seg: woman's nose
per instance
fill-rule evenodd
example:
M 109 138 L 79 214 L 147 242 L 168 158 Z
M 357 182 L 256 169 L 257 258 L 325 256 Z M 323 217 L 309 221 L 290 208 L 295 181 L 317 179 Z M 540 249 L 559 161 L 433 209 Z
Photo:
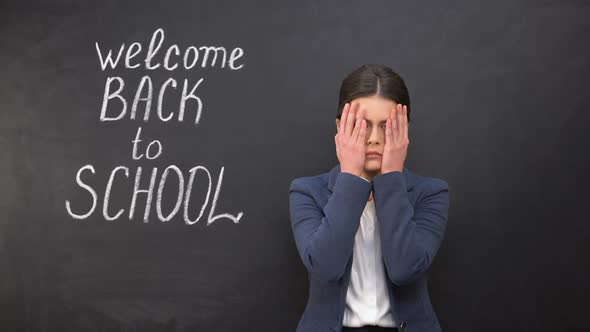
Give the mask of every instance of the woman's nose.
M 368 141 L 373 142 L 379 142 L 380 138 L 380 134 L 379 127 L 373 127 L 368 129 L 369 130 L 369 134 Z

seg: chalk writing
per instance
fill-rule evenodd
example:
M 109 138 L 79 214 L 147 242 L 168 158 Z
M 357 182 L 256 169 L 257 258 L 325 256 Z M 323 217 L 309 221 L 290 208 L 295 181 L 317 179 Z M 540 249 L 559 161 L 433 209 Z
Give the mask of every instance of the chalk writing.
M 213 184 L 213 180 L 208 169 L 201 165 L 195 166 L 185 172 L 175 165 L 169 165 L 160 173 L 158 167 L 152 167 L 149 175 L 141 175 L 150 168 L 139 165 L 135 167 L 120 165 L 111 170 L 103 192 L 98 190 L 83 179 L 97 174 L 95 167 L 89 163 L 79 168 L 76 174 L 76 183 L 85 193 L 92 204 L 89 209 L 82 211 L 73 208 L 69 199 L 65 201 L 66 212 L 75 220 L 87 219 L 95 212 L 100 204 L 103 218 L 108 221 L 114 221 L 126 215 L 130 221 L 134 219 L 136 210 L 140 209 L 138 197 L 145 195 L 145 203 L 142 220 L 147 223 L 154 207 L 157 218 L 162 222 L 170 221 L 182 210 L 182 217 L 186 225 L 193 225 L 201 219 L 207 206 L 211 206 L 207 218 L 207 225 L 221 219 L 228 219 L 237 224 L 244 215 L 241 211 L 235 215 L 224 213 L 215 215 L 215 210 L 221 191 L 225 166 L 222 167 L 216 180 L 213 198 L 210 199 Z M 202 99 L 198 95 L 198 88 L 205 81 L 202 77 L 195 81 L 184 78 L 180 81 L 172 77 L 165 80 L 157 89 L 157 95 L 154 95 L 154 83 L 150 75 L 145 75 L 137 82 L 133 99 L 128 101 L 122 94 L 126 86 L 124 77 L 118 76 L 106 76 L 99 116 L 99 122 L 117 121 L 126 119 L 135 120 L 139 117 L 146 123 L 153 117 L 164 123 L 174 120 L 183 122 L 188 109 L 192 110 L 191 120 L 195 125 L 199 124 L 204 106 Z M 196 68 L 215 67 L 219 55 L 223 56 L 218 66 L 234 71 L 242 69 L 245 64 L 238 62 L 244 54 L 244 50 L 238 47 L 232 49 L 228 60 L 226 47 L 190 46 L 182 50 L 177 44 L 172 44 L 162 53 L 165 36 L 164 29 L 158 28 L 153 33 L 147 49 L 139 42 L 133 42 L 127 48 L 123 42 L 118 51 L 110 49 L 106 53 L 97 41 L 95 45 L 101 71 L 114 70 L 121 64 L 124 68 L 150 71 L 160 69 L 171 71 L 178 70 L 191 70 Z M 131 160 L 137 162 L 146 162 L 161 158 L 165 149 L 161 139 L 152 139 L 142 143 L 141 134 L 142 128 L 138 127 L 132 143 Z M 190 218 L 196 213 L 190 199 L 198 170 L 207 175 L 207 194 L 201 205 L 197 217 Z M 127 183 L 131 189 L 131 198 L 126 212 L 126 207 L 110 208 L 111 191 L 115 182 Z M 162 198 L 169 177 L 174 177 L 178 185 L 173 210 L 163 211 Z M 163 110 L 163 99 L 170 96 L 178 98 L 178 110 Z M 142 53 L 146 49 L 142 63 L 136 60 Z M 177 92 L 178 83 L 182 81 L 182 90 Z M 151 117 L 153 104 L 155 104 L 155 115 Z M 145 185 L 146 176 L 150 183 Z M 200 58 L 200 66 L 196 66 Z M 163 54 L 163 59 L 157 58 Z M 214 57 L 209 61 L 212 53 Z

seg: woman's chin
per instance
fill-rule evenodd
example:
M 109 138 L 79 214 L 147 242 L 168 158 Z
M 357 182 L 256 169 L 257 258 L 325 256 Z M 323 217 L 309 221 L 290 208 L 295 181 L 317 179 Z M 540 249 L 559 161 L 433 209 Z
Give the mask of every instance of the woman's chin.
M 375 172 L 379 171 L 381 167 L 381 163 L 380 160 L 369 160 L 365 162 L 365 170 L 369 172 Z

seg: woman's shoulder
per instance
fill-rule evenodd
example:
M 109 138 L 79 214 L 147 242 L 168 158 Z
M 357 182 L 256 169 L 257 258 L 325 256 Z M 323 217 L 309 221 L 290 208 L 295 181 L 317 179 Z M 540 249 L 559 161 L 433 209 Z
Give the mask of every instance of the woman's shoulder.
M 329 172 L 325 172 L 319 174 L 296 177 L 292 180 L 290 186 L 290 190 L 295 189 L 312 191 L 315 190 L 319 190 L 322 188 L 327 188 L 329 176 Z
M 404 173 L 408 190 L 416 190 L 426 192 L 432 192 L 449 191 L 449 183 L 443 178 L 434 176 L 424 175 L 404 167 Z M 313 175 L 301 176 L 293 178 L 290 185 L 290 191 L 294 189 L 299 191 L 316 192 L 322 192 L 329 188 L 330 176 L 339 173 L 338 164 L 329 171 Z
M 440 177 L 431 176 L 423 175 L 417 172 L 411 171 L 406 168 L 406 170 L 408 173 L 408 179 L 413 182 L 413 186 L 419 190 L 426 191 L 432 191 L 449 190 L 449 183 L 444 179 Z

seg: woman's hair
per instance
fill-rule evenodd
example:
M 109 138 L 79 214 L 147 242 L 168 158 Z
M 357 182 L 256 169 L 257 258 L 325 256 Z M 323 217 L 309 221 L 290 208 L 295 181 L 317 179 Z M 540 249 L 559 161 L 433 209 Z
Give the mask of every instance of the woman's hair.
M 365 64 L 348 74 L 342 82 L 339 94 L 339 101 L 337 113 L 337 118 L 340 119 L 344 105 L 356 98 L 377 95 L 382 97 L 407 106 L 407 115 L 409 124 L 411 110 L 409 93 L 403 79 L 397 73 L 387 66 L 372 64 Z

